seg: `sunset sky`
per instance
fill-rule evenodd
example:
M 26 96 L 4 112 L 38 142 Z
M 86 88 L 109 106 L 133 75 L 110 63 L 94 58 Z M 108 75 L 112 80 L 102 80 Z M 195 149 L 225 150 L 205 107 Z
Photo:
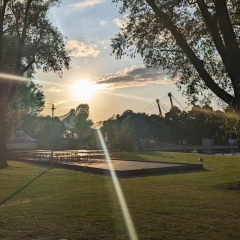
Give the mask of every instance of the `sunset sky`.
M 96 121 L 104 120 L 109 118 L 114 114 L 122 114 L 125 110 L 130 109 L 136 112 L 142 112 L 152 103 L 158 98 L 162 100 L 170 91 L 180 103 L 185 106 L 186 99 L 181 94 L 170 78 L 160 69 L 146 69 L 140 56 L 134 59 L 127 57 L 117 60 L 111 55 L 111 40 L 120 29 L 126 18 L 118 13 L 119 8 L 109 0 L 62 0 L 61 6 L 51 9 L 49 16 L 53 23 L 61 32 L 66 38 L 67 45 L 71 52 L 73 59 L 70 70 L 64 72 L 63 76 L 61 79 L 53 73 L 46 74 L 39 71 L 34 79 L 42 85 L 46 96 L 46 102 L 56 102 L 58 105 L 55 115 L 60 116 L 66 114 L 71 108 L 75 108 L 79 103 L 88 103 L 90 107 L 90 118 Z M 51 113 L 47 103 L 46 107 L 42 114 L 45 115 Z M 166 97 L 162 102 L 169 108 L 169 101 Z M 147 112 L 150 113 L 158 113 L 156 107 Z M 47 81 L 47 84 L 42 84 L 42 81 Z

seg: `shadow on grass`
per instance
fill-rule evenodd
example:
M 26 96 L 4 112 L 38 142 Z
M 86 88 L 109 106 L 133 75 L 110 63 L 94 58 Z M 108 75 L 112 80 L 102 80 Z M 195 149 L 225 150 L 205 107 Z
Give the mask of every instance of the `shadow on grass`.
M 237 182 L 232 182 L 219 185 L 217 185 L 218 188 L 227 190 L 231 190 L 240 191 L 240 181 L 235 181 Z
M 164 172 L 160 173 L 157 173 L 141 175 L 142 174 L 138 175 L 134 176 L 135 175 L 131 176 L 119 176 L 119 178 L 123 180 L 125 179 L 138 178 L 138 177 L 140 178 L 151 177 L 162 176 L 173 175 L 177 175 L 193 173 L 202 173 L 209 172 L 209 170 L 207 170 L 203 168 L 204 169 L 193 170 L 187 171 L 183 171 L 177 172 L 177 171 L 162 173 Z
M 0 206 L 4 205 L 6 203 L 19 193 L 27 187 L 33 182 L 37 179 L 44 175 L 46 173 L 50 170 L 52 169 L 50 168 L 46 170 L 39 175 L 37 176 L 26 184 L 21 188 L 11 195 L 4 200 L 0 202 Z

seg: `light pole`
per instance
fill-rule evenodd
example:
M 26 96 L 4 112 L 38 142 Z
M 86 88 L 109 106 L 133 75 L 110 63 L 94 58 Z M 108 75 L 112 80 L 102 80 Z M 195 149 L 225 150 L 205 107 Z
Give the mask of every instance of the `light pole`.
M 50 108 L 52 111 L 51 126 L 51 168 L 53 168 L 53 152 L 54 146 L 54 142 L 53 138 L 54 140 L 53 133 L 53 125 L 54 111 L 56 108 L 56 104 L 54 103 L 50 103 Z

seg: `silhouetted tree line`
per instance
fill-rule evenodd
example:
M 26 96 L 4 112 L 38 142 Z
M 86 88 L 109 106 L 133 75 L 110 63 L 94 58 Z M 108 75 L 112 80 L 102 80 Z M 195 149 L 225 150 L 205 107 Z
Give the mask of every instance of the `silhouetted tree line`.
M 177 144 L 181 141 L 185 140 L 186 144 L 199 145 L 203 138 L 213 138 L 216 144 L 227 144 L 231 133 L 232 138 L 236 138 L 240 128 L 240 123 L 238 114 L 232 109 L 228 107 L 224 111 L 214 110 L 208 104 L 204 106 L 193 106 L 191 110 L 187 111 L 181 111 L 178 107 L 174 106 L 170 111 L 166 113 L 164 117 L 155 114 L 149 115 L 145 113 L 135 113 L 131 110 L 126 110 L 123 114 L 115 116 L 103 122 L 103 126 L 101 130 L 105 138 L 105 140 L 110 150 L 117 150 L 132 151 L 143 148 L 149 147 L 150 140 L 160 143 L 164 143 Z M 84 147 L 96 148 L 100 143 L 96 140 L 97 136 L 96 130 L 91 128 L 94 123 L 89 119 L 89 106 L 86 104 L 81 104 L 75 109 L 76 117 L 74 132 L 79 137 L 70 143 L 69 148 Z M 51 145 L 51 116 L 25 115 L 22 119 L 21 127 L 28 135 L 39 140 L 39 147 L 43 149 L 48 149 Z M 72 135 L 67 131 L 63 123 L 55 116 L 53 120 L 54 142 L 54 148 L 59 149 L 64 148 L 62 140 L 68 138 L 70 139 Z
M 215 110 L 206 104 L 205 106 L 193 106 L 190 111 L 181 111 L 178 107 L 174 106 L 170 111 L 165 114 L 165 118 L 158 115 L 148 115 L 145 113 L 135 113 L 131 110 L 127 110 L 121 115 L 117 115 L 104 122 L 102 130 L 107 138 L 108 145 L 110 149 L 119 150 L 133 150 L 148 146 L 149 141 L 154 140 L 158 142 L 165 142 L 174 144 L 178 144 L 178 142 L 184 140 L 189 144 L 201 144 L 202 138 L 214 138 L 216 144 L 228 144 L 230 133 L 234 138 L 239 131 L 239 118 L 233 109 L 228 108 L 223 111 Z

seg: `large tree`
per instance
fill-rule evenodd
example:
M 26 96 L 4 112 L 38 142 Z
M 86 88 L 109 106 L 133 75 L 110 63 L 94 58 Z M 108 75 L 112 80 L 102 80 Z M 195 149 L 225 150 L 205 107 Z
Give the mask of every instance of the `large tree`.
M 64 38 L 58 30 L 51 23 L 47 16 L 49 8 L 60 2 L 59 0 L 0 0 L 0 71 L 1 75 L 0 84 L 0 161 L 0 167 L 7 166 L 6 145 L 7 134 L 6 131 L 6 115 L 9 103 L 12 101 L 18 92 L 21 85 L 20 81 L 16 81 L 16 77 L 14 79 L 13 75 L 18 77 L 19 80 L 22 77 L 32 77 L 37 69 L 42 69 L 46 72 L 53 71 L 61 75 L 63 68 L 69 68 L 69 63 L 70 59 L 66 50 Z
M 125 53 L 133 57 L 138 53 L 143 57 L 144 62 L 147 67 L 162 67 L 170 72 L 173 77 L 177 77 L 177 85 L 188 97 L 190 101 L 196 103 L 199 99 L 206 98 L 210 99 L 212 95 L 239 111 L 240 109 L 240 70 L 239 66 L 240 58 L 240 0 L 113 0 L 113 2 L 122 3 L 120 10 L 120 14 L 125 14 L 126 24 L 112 41 L 112 48 L 117 58 L 121 58 Z
M 37 116 L 43 110 L 45 102 L 45 97 L 41 86 L 37 84 L 32 81 L 30 81 L 26 83 L 25 82 L 20 85 L 17 92 L 14 97 L 9 103 L 7 108 L 6 117 L 7 123 L 8 125 L 7 130 L 8 128 L 8 137 L 12 136 L 12 131 L 17 128 L 21 126 L 21 122 L 24 116 L 28 115 Z
M 78 136 L 78 140 L 81 145 L 90 135 L 91 131 L 91 127 L 93 124 L 92 120 L 88 119 L 89 115 L 89 105 L 87 104 L 79 104 L 76 108 L 75 112 L 76 116 L 75 122 L 74 131 Z
M 25 115 L 22 122 L 21 126 L 24 132 L 28 134 L 29 136 L 38 140 L 39 140 L 39 148 L 42 149 L 50 149 L 51 147 L 51 141 L 52 143 L 51 135 L 52 129 L 53 131 L 53 135 L 54 149 L 60 149 L 62 146 L 62 141 L 63 135 L 66 130 L 64 126 L 64 123 L 60 121 L 58 117 L 54 117 L 53 119 L 49 116 L 43 116 L 29 115 Z

